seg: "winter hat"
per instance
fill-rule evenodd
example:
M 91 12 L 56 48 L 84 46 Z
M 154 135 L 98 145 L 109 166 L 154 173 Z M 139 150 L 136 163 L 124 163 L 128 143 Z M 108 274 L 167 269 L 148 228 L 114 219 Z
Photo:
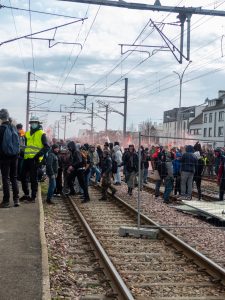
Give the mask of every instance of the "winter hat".
M 8 110 L 3 108 L 3 109 L 0 110 L 0 119 L 3 120 L 8 120 L 9 119 L 9 115 Z
M 59 145 L 57 144 L 53 144 L 52 146 L 52 150 L 59 148 Z
M 201 156 L 199 151 L 195 151 L 197 152 L 194 152 L 194 156 L 195 155 L 197 159 L 200 159 Z
M 186 148 L 186 152 L 190 153 L 194 153 L 194 147 L 191 145 L 187 145 Z
M 176 158 L 183 156 L 182 155 L 180 152 L 176 152 Z
M 23 125 L 20 123 L 16 125 L 16 128 L 19 130 L 23 128 Z

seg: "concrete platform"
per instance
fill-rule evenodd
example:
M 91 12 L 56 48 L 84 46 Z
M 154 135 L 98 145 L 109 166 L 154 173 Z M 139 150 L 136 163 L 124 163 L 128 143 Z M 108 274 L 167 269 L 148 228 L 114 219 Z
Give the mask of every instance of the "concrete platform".
M 220 221 L 224 222 L 225 220 L 225 201 L 215 201 L 211 202 L 194 200 L 189 201 L 183 200 L 182 199 L 182 203 L 202 213 L 209 216 L 219 220 Z
M 9 208 L 0 209 L 0 300 L 32 300 L 51 299 L 50 294 L 48 271 L 48 266 L 47 251 L 44 232 L 44 225 L 43 210 L 40 189 L 36 203 L 22 203 L 20 207 L 14 207 L 11 199 L 11 207 Z M 2 198 L 2 193 L 0 190 L 0 202 Z

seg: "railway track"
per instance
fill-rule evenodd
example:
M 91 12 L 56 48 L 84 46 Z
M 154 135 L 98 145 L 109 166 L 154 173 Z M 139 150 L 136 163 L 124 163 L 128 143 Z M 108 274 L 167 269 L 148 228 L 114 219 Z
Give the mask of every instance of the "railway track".
M 225 299 L 225 290 L 224 286 L 225 278 L 225 273 L 224 269 L 208 259 L 203 255 L 189 246 L 169 232 L 159 226 L 153 221 L 142 215 L 142 222 L 146 227 L 151 226 L 158 227 L 159 231 L 159 238 L 151 240 L 149 239 L 139 239 L 131 237 L 120 237 L 118 233 L 120 226 L 126 226 L 133 227 L 136 223 L 136 214 L 134 209 L 118 198 L 112 198 L 112 201 L 102 202 L 98 201 L 100 194 L 98 190 L 91 188 L 91 201 L 87 204 L 81 204 L 78 196 L 67 199 L 71 204 L 83 227 L 90 227 L 92 232 L 84 235 L 89 236 L 94 233 L 96 239 L 95 243 L 100 243 L 104 251 L 104 256 L 108 255 L 107 261 L 112 261 L 115 269 L 109 270 L 109 265 L 105 267 L 104 274 L 114 274 L 114 271 L 118 272 L 110 278 L 110 283 L 118 299 L 159 300 L 163 299 L 184 300 L 190 299 L 195 300 L 214 300 Z M 118 290 L 118 287 L 127 289 L 131 296 L 125 296 L 123 291 Z M 120 279 L 120 284 L 113 282 L 115 277 Z M 96 247 L 91 244 L 91 249 L 95 249 L 94 253 L 97 253 Z
M 101 264 L 101 260 L 97 257 L 91 244 L 78 219 L 74 214 L 74 210 L 72 205 L 70 199 L 65 199 L 59 198 L 56 205 L 50 207 L 45 205 L 45 232 L 48 245 L 49 269 L 50 276 L 51 296 L 51 300 L 66 299 L 70 299 L 91 300 L 95 299 L 102 300 L 113 300 L 118 299 L 109 283 L 110 279 L 104 274 Z

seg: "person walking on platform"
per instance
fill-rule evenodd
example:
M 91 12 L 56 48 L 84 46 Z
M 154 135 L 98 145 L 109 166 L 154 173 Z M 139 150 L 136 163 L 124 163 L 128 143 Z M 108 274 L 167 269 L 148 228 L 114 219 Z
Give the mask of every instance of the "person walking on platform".
M 103 156 L 102 173 L 102 197 L 98 200 L 102 201 L 106 201 L 107 199 L 107 192 L 108 188 L 111 189 L 113 196 L 116 192 L 116 190 L 112 185 L 111 179 L 112 177 L 112 161 L 109 150 L 104 150 L 103 152 Z
M 54 202 L 52 200 L 56 186 L 56 179 L 58 172 L 59 165 L 58 161 L 58 157 L 59 147 L 57 144 L 53 144 L 51 148 L 51 150 L 48 154 L 46 161 L 46 173 L 49 178 L 49 184 L 48 189 L 46 202 L 49 204 L 54 204 Z
M 38 188 L 38 167 L 42 162 L 44 157 L 49 150 L 49 147 L 46 135 L 42 128 L 38 117 L 32 116 L 30 120 L 30 130 L 25 133 L 25 144 L 24 159 L 21 173 L 21 177 L 22 189 L 25 195 L 20 198 L 21 201 L 27 200 L 28 201 L 35 202 L 37 192 Z M 30 177 L 31 189 L 31 198 L 29 194 L 28 181 Z
M 16 128 L 10 123 L 9 118 L 9 112 L 5 109 L 0 109 L 0 118 L 1 122 L 0 131 L 0 167 L 2 176 L 3 192 L 3 200 L 0 205 L 0 208 L 8 208 L 10 205 L 10 187 L 9 178 L 12 185 L 14 206 L 17 207 L 19 206 L 19 191 L 17 183 L 17 169 L 19 149 L 19 137 Z

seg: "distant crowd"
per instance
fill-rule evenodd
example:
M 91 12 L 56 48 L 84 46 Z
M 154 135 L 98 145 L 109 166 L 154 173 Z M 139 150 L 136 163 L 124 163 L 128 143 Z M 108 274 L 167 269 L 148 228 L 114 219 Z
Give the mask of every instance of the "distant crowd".
M 204 149 L 199 142 L 181 147 L 174 147 L 170 149 L 166 146 L 154 145 L 140 148 L 140 173 L 139 169 L 139 156 L 138 149 L 132 144 L 123 149 L 118 141 L 112 143 L 106 142 L 102 145 L 95 145 L 86 143 L 82 145 L 76 141 L 58 141 L 53 139 L 50 144 L 37 116 L 32 116 L 29 121 L 30 127 L 26 133 L 22 124 L 13 125 L 7 109 L 0 109 L 0 162 L 3 190 L 3 200 L 0 207 L 5 208 L 10 207 L 10 181 L 12 186 L 14 207 L 18 207 L 21 201 L 35 202 L 38 188 L 38 182 L 48 177 L 48 190 L 46 198 L 46 204 L 54 204 L 54 197 L 61 195 L 71 195 L 80 194 L 82 203 L 90 202 L 88 186 L 101 183 L 102 197 L 98 200 L 107 201 L 109 188 L 113 196 L 117 191 L 116 187 L 122 184 L 122 175 L 127 187 L 127 193 L 132 197 L 134 189 L 138 186 L 138 178 L 140 182 L 140 189 L 143 190 L 143 185 L 148 183 L 149 177 L 155 181 L 155 197 L 160 198 L 160 187 L 164 185 L 163 198 L 164 203 L 169 203 L 171 193 L 182 199 L 191 200 L 194 182 L 198 192 L 198 199 L 202 200 L 201 183 L 203 175 L 217 178 L 219 189 L 219 200 L 223 201 L 225 186 L 225 173 L 224 168 L 225 156 L 222 148 L 210 149 Z M 20 181 L 24 195 L 19 197 L 18 181 Z

